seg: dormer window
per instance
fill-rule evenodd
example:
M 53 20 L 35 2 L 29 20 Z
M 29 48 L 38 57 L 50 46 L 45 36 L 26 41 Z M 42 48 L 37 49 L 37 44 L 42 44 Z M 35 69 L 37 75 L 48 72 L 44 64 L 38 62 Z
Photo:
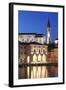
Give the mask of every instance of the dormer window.
M 29 39 L 27 39 L 27 42 L 29 42 Z
M 24 39 L 21 40 L 24 41 Z

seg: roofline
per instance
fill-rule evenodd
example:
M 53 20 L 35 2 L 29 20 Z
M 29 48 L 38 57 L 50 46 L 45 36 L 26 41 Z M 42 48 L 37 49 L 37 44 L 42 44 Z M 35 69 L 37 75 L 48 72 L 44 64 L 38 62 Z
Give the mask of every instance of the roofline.
M 34 34 L 35 35 L 37 33 L 18 33 L 19 35 L 26 34 L 26 35 L 30 34 Z
M 45 34 L 33 33 L 18 33 L 18 35 L 24 35 L 22 34 L 27 35 L 45 35 Z

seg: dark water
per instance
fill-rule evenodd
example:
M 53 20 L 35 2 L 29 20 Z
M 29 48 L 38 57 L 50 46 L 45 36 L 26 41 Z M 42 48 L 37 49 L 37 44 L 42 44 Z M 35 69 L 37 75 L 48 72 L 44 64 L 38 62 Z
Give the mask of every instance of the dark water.
M 24 67 L 19 67 L 18 73 L 18 77 L 19 79 L 23 79 L 36 78 L 42 78 L 53 77 L 57 77 L 58 75 L 58 67 L 56 66 L 25 66 L 27 67 L 22 66 Z

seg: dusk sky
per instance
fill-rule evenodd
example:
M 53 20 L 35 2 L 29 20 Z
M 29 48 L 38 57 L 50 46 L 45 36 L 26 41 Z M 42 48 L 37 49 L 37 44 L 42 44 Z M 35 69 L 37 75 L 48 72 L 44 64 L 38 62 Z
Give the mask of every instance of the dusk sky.
M 34 33 L 43 34 L 47 35 L 47 28 L 48 18 L 50 20 L 51 32 L 51 39 L 52 41 L 56 39 L 57 37 L 58 39 L 58 13 L 50 12 L 43 12 L 29 11 L 18 11 L 18 33 Z

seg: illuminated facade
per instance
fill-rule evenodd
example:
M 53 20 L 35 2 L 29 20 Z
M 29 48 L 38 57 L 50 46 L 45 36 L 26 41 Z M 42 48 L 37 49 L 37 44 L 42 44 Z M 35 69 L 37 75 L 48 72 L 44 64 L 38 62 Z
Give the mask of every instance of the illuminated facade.
M 48 20 L 47 31 L 47 36 L 43 34 L 29 33 L 19 33 L 18 40 L 19 47 L 18 52 L 19 50 L 18 57 L 19 67 L 18 74 L 19 72 L 18 78 L 20 79 L 29 78 L 27 79 L 32 78 L 42 78 L 53 77 L 58 76 L 58 40 L 55 40 L 55 43 L 52 44 L 51 42 L 50 33 L 50 28 L 51 30 L 50 26 L 50 22 Z
M 40 63 L 44 62 L 45 63 L 46 62 L 47 50 L 47 45 L 44 45 L 36 43 L 29 43 L 31 44 L 27 43 L 23 43 L 19 42 L 19 49 L 20 47 L 19 52 L 19 57 L 20 61 L 18 62 L 22 63 L 20 62 L 25 63 L 35 63 L 39 62 L 37 63 L 42 62 Z
M 47 63 L 47 45 L 44 45 L 36 43 L 30 43 L 32 44 L 26 43 L 20 43 L 19 41 L 19 49 L 20 47 L 19 52 L 19 64 L 38 64 Z M 27 73 L 28 74 L 26 78 L 41 78 L 39 77 L 43 78 L 41 77 L 47 77 L 47 72 L 46 67 L 40 67 L 42 66 L 36 67 L 38 66 L 35 67 L 36 66 L 31 67 L 31 71 L 30 71 L 28 66 L 27 70 L 25 70 Z M 44 71 L 45 73 L 46 74 L 43 73 Z M 20 76 L 22 76 L 21 74 Z M 41 73 L 40 74 L 40 72 L 41 72 Z M 29 73 L 30 73 L 30 74 L 29 75 Z M 44 74 L 41 74 L 42 73 Z

